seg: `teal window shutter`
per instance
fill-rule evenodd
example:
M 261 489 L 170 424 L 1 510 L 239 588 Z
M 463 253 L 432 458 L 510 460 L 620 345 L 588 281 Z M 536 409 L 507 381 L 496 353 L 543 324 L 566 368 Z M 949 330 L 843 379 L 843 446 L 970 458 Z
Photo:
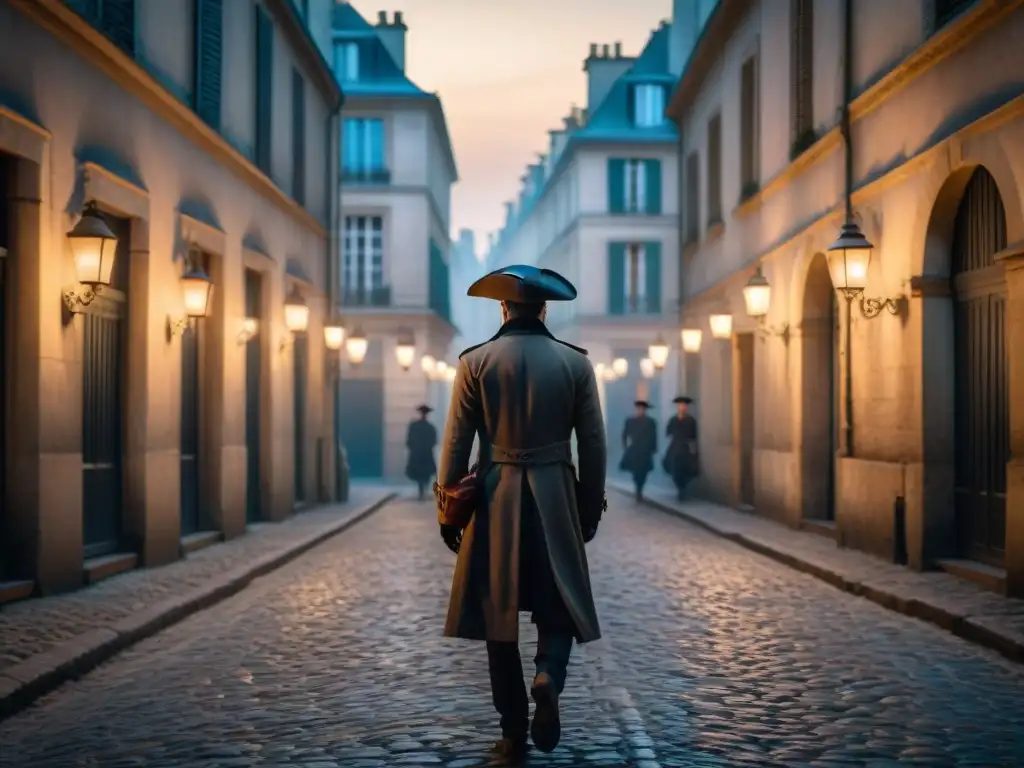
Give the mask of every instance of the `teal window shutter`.
M 653 314 L 661 314 L 661 242 L 649 242 L 644 244 L 645 264 L 645 280 L 646 312 Z
M 133 58 L 135 54 L 136 13 L 135 0 L 105 0 L 101 3 L 87 3 L 88 17 L 99 20 L 99 25 L 104 34 L 116 45 Z
M 257 167 L 269 176 L 271 168 L 271 152 L 273 76 L 273 45 L 274 29 L 272 20 L 266 11 L 260 6 L 255 6 L 257 22 L 256 27 L 256 49 L 257 55 L 255 157 Z
M 625 293 L 626 287 L 626 245 L 622 243 L 608 243 L 608 264 L 607 279 L 608 301 L 608 314 L 615 315 L 625 314 L 626 304 L 626 297 Z
M 646 198 L 646 214 L 658 215 L 662 213 L 662 190 L 661 161 L 654 159 L 645 160 Z
M 613 213 L 621 213 L 625 211 L 625 160 L 618 158 L 609 158 L 607 164 L 608 212 Z
M 306 204 L 306 120 L 305 83 L 301 73 L 293 67 L 292 74 L 292 196 L 301 206 Z
M 196 71 L 195 96 L 195 111 L 203 121 L 216 130 L 220 128 L 222 87 L 223 11 L 222 0 L 197 0 L 195 16 L 195 67 Z

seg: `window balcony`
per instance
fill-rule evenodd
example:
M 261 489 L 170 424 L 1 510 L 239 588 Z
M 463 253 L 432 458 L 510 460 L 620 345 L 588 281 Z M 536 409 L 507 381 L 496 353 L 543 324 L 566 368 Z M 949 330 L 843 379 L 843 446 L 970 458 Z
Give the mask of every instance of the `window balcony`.
M 341 302 L 343 307 L 388 307 L 392 305 L 391 286 L 378 286 L 372 287 L 347 288 L 342 292 Z
M 632 296 L 626 296 L 622 301 L 621 305 L 610 308 L 609 315 L 657 315 L 661 314 L 660 297 Z
M 354 184 L 377 185 L 386 185 L 390 184 L 390 170 L 382 168 L 371 169 L 359 168 L 342 168 L 342 172 L 341 177 L 342 183 Z

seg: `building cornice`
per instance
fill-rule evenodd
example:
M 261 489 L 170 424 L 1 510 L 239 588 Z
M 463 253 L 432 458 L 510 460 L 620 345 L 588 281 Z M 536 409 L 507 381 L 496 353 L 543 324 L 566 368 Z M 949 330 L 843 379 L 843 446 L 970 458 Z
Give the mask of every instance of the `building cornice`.
M 61 0 L 9 0 L 13 8 L 49 33 L 112 80 L 117 86 L 133 96 L 219 164 L 228 169 L 255 191 L 295 218 L 320 237 L 326 237 L 326 230 L 314 216 L 288 195 L 226 140 L 140 66 L 76 13 Z

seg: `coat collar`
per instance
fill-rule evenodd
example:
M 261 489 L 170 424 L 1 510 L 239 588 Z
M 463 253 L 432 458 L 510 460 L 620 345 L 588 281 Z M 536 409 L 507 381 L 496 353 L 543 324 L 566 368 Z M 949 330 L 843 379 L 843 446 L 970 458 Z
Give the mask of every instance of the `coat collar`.
M 512 318 L 502 325 L 491 340 L 495 340 L 509 334 L 538 335 L 542 335 L 557 341 L 547 328 L 545 324 L 538 318 Z

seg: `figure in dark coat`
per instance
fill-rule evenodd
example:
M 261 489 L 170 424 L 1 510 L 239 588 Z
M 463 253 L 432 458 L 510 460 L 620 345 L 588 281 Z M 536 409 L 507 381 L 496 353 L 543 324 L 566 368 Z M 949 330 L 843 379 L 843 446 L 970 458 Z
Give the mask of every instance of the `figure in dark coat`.
M 647 402 L 642 400 L 635 401 L 636 415 L 626 420 L 622 435 L 623 456 L 620 465 L 620 469 L 632 473 L 637 500 L 642 500 L 644 487 L 648 476 L 654 467 L 653 457 L 657 452 L 657 426 L 655 420 L 646 414 L 651 405 Z
M 700 474 L 700 466 L 698 442 L 698 432 L 696 419 L 687 411 L 692 401 L 690 397 L 680 396 L 672 400 L 677 406 L 677 414 L 670 419 L 666 428 L 666 435 L 669 439 L 669 445 L 663 460 L 663 468 L 671 477 L 676 487 L 679 499 L 683 501 L 685 489 L 692 480 Z
M 434 410 L 428 405 L 420 405 L 417 409 L 420 414 L 420 418 L 410 422 L 408 427 L 406 444 L 408 451 L 406 474 L 410 479 L 417 483 L 419 500 L 425 500 L 427 487 L 436 472 L 436 466 L 434 456 L 434 449 L 438 442 L 436 429 L 427 419 L 428 414 Z
M 444 635 L 486 641 L 493 703 L 500 716 L 502 736 L 494 748 L 505 757 L 517 759 L 526 751 L 528 728 L 538 749 L 551 752 L 560 740 L 559 697 L 563 689 L 573 640 L 584 643 L 601 637 L 584 547 L 596 534 L 603 507 L 607 451 L 595 372 L 584 351 L 554 338 L 544 324 L 546 301 L 574 299 L 575 287 L 555 272 L 516 264 L 485 276 L 469 289 L 469 295 L 501 300 L 502 326 L 492 340 L 463 352 L 457 368 L 441 455 L 438 485 L 447 488 L 465 476 L 475 434 L 479 436 L 484 463 L 479 469 L 481 498 L 474 517 L 464 531 L 442 526 L 442 539 L 458 555 Z M 520 611 L 530 612 L 538 632 L 536 671 L 531 690 L 536 706 L 532 727 L 518 641 Z M 579 483 L 573 467 L 570 439 L 576 431 Z

